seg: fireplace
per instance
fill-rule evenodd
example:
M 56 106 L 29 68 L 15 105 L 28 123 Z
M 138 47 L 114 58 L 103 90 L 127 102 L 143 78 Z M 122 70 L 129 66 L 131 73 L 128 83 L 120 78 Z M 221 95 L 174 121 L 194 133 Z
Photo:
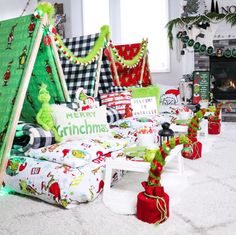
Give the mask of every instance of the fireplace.
M 210 72 L 213 77 L 212 82 L 213 86 L 213 90 L 212 90 L 214 97 L 218 100 L 236 100 L 236 58 L 234 57 L 229 58 L 223 57 L 210 56 Z

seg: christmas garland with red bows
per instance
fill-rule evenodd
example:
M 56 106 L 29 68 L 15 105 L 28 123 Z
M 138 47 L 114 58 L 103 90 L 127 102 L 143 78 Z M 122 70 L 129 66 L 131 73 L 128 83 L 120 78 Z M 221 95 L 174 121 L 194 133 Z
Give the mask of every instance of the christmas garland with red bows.
M 152 162 L 151 161 L 151 166 L 149 172 L 147 183 L 149 186 L 160 186 L 160 181 L 162 172 L 165 165 L 165 158 L 169 155 L 170 151 L 178 145 L 191 143 L 190 142 L 189 139 L 187 136 L 183 135 L 179 137 L 173 137 L 168 141 L 163 143 L 162 146 L 158 149 Z

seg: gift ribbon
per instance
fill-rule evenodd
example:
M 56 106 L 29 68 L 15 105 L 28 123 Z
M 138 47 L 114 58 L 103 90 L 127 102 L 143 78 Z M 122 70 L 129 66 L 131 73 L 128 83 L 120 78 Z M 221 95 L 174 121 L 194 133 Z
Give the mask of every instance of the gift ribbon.
M 150 195 L 144 192 L 144 194 L 146 197 L 150 197 L 151 198 L 156 199 L 156 207 L 159 212 L 160 212 L 161 216 L 160 220 L 158 220 L 154 223 L 158 225 L 163 222 L 168 218 L 167 215 L 167 208 L 165 200 L 162 197 Z M 163 208 L 160 202 L 160 201 L 162 201 L 164 205 L 164 206 Z

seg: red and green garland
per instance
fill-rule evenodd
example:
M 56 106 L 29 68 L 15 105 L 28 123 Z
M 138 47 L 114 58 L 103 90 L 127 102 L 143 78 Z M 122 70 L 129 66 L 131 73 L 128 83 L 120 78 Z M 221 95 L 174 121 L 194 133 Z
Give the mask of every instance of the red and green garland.
M 121 63 L 123 67 L 129 68 L 133 68 L 136 67 L 147 52 L 147 48 L 148 40 L 143 39 L 141 43 L 141 44 L 140 48 L 138 52 L 132 59 L 128 60 L 124 59 L 124 57 L 120 55 L 118 51 L 112 43 L 110 40 L 110 46 L 112 54 L 111 56 L 113 57 L 115 61 Z
M 175 148 L 175 146 L 182 144 L 189 144 L 190 142 L 188 137 L 184 135 L 183 136 L 177 137 L 173 137 L 168 141 L 163 143 L 161 147 L 158 149 L 152 162 L 151 161 L 151 166 L 149 172 L 149 176 L 147 182 L 148 185 L 151 186 L 160 186 L 160 181 L 162 172 L 165 165 L 165 159 L 169 154 L 171 150 Z

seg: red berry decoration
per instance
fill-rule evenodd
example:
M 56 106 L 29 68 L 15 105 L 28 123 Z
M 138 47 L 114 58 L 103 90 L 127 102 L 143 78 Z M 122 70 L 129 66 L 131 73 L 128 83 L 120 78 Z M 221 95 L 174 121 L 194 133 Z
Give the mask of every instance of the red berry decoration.
M 49 35 L 46 35 L 44 38 L 44 43 L 47 47 L 48 46 L 51 44 L 51 39 Z

